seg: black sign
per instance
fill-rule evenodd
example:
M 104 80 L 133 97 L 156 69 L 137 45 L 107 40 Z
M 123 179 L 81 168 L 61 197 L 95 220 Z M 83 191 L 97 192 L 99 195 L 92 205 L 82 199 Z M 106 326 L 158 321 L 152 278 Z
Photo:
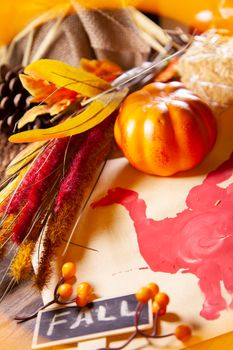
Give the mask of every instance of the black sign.
M 80 340 L 91 339 L 109 335 L 120 334 L 126 333 L 134 329 L 134 319 L 137 303 L 135 294 L 108 299 L 100 299 L 94 302 L 90 306 L 81 309 L 76 306 L 72 306 L 47 310 L 41 311 L 38 315 L 36 326 L 33 339 L 33 344 L 32 348 L 35 349 L 61 344 L 65 344 L 77 342 Z M 146 329 L 151 327 L 152 323 L 152 316 L 150 304 L 144 306 L 144 308 L 141 314 L 139 325 L 141 329 Z

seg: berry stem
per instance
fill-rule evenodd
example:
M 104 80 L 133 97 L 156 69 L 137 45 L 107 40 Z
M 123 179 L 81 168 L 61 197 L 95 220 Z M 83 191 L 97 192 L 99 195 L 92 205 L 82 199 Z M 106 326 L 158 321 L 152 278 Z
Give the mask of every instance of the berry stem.
M 159 312 L 156 312 L 153 317 L 153 322 L 154 324 L 153 329 L 152 336 L 157 336 L 158 334 L 158 324 Z
M 49 306 L 54 304 L 65 305 L 73 303 L 75 300 L 75 299 L 65 302 L 59 301 L 59 298 L 60 296 L 57 291 L 58 291 L 59 286 L 63 283 L 64 283 L 64 277 L 61 277 L 56 286 L 54 292 L 54 299 L 49 302 L 43 306 L 39 308 L 36 312 L 31 315 L 26 317 L 16 316 L 14 319 L 19 322 L 16 323 L 22 323 L 26 321 L 30 320 L 36 317 L 37 316 L 39 311 L 43 310 Z
M 25 317 L 16 316 L 14 319 L 19 322 L 16 323 L 22 323 L 26 321 L 30 320 L 36 317 L 39 311 L 40 311 L 57 302 L 54 300 L 53 300 L 49 302 L 48 303 L 41 307 L 33 314 L 29 316 Z
M 64 283 L 64 277 L 61 277 L 56 286 L 54 290 L 54 300 L 58 300 L 59 296 L 58 291 L 59 286 Z

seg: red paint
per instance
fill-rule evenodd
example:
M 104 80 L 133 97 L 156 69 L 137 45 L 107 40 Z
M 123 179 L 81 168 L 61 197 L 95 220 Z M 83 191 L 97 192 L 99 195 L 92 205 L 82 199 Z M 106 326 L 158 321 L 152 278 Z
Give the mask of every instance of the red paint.
M 204 318 L 211 320 L 218 318 L 220 311 L 227 308 L 227 304 L 220 291 L 220 281 L 222 281 L 228 293 L 233 297 L 233 212 L 232 208 L 233 198 L 233 183 L 224 188 L 217 185 L 233 176 L 233 152 L 231 157 L 214 171 L 207 175 L 202 184 L 194 187 L 189 193 L 186 199 L 187 209 L 177 214 L 175 218 L 167 218 L 157 221 L 146 217 L 146 204 L 144 200 L 140 199 L 138 193 L 128 189 L 118 188 L 109 190 L 107 196 L 94 203 L 92 207 L 106 206 L 115 203 L 123 205 L 127 210 L 134 223 L 138 241 L 140 253 L 153 271 L 172 273 L 182 270 L 183 273 L 193 273 L 199 280 L 199 286 L 205 297 L 202 309 L 200 313 Z M 229 307 L 233 308 L 233 301 Z

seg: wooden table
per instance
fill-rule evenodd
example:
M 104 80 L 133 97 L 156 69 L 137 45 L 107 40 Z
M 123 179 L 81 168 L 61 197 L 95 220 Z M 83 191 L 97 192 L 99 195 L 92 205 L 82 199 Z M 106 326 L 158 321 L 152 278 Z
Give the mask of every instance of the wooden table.
M 31 283 L 24 283 L 21 287 L 17 288 L 17 287 L 10 293 L 0 305 L 0 349 L 3 350 L 30 350 L 31 348 L 32 336 L 35 323 L 35 319 L 22 324 L 18 325 L 14 319 L 15 315 L 25 315 L 34 312 L 37 308 L 41 306 L 42 302 L 38 291 L 37 291 L 31 287 Z

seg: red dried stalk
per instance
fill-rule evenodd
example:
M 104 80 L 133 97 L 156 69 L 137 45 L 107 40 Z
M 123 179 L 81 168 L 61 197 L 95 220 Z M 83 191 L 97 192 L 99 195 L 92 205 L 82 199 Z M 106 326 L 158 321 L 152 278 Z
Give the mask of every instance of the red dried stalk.
M 68 200 L 76 193 L 80 185 L 83 184 L 84 179 L 87 179 L 87 169 L 89 165 L 89 161 L 92 160 L 92 162 L 98 162 L 98 153 L 105 147 L 105 143 L 106 131 L 112 124 L 112 120 L 109 118 L 99 125 L 90 131 L 86 139 L 79 150 L 76 154 L 69 168 L 69 172 L 65 178 L 62 183 L 56 200 L 55 211 L 57 214 L 61 210 L 64 204 Z M 91 176 L 91 174 L 88 175 Z
M 53 207 L 56 190 L 57 183 L 59 182 L 59 178 L 51 188 L 51 190 L 47 191 L 45 196 L 43 198 L 43 203 L 40 207 L 36 216 L 29 228 L 30 231 L 27 238 L 23 243 L 21 243 L 17 254 L 12 262 L 10 266 L 10 276 L 12 276 L 17 283 L 24 279 L 30 277 L 32 269 L 32 265 L 31 261 L 33 252 L 43 227 Z
M 31 222 L 39 207 L 43 198 L 43 196 L 49 188 L 53 180 L 54 172 L 56 169 L 62 162 L 64 158 L 64 153 L 68 143 L 69 139 L 65 138 L 66 139 L 58 139 L 53 141 L 45 150 L 33 165 L 32 168 L 19 188 L 8 210 L 8 214 L 14 212 L 21 207 L 24 206 L 20 215 L 13 229 L 13 240 L 19 245 L 25 237 L 27 230 L 30 226 Z
M 35 282 L 39 289 L 42 289 L 49 279 L 51 272 L 51 262 L 63 240 L 72 229 L 83 201 L 87 189 L 94 177 L 98 168 L 107 157 L 111 149 L 113 142 L 113 122 L 115 117 L 109 118 L 86 133 L 86 136 L 81 146 L 74 156 L 66 176 L 61 185 L 56 201 L 55 211 L 48 221 L 48 226 L 45 239 L 43 245 L 43 250 Z
M 58 159 L 58 157 L 63 155 L 63 153 L 68 141 L 68 138 L 63 138 L 65 139 L 54 140 L 47 146 L 43 152 L 32 165 L 31 169 L 29 170 L 21 184 L 17 190 L 7 210 L 7 214 L 17 213 L 22 206 L 26 203 L 29 193 L 33 184 L 35 184 L 37 178 L 40 171 L 46 172 L 45 170 L 47 167 L 47 174 L 53 170 L 53 164 L 55 164 Z

